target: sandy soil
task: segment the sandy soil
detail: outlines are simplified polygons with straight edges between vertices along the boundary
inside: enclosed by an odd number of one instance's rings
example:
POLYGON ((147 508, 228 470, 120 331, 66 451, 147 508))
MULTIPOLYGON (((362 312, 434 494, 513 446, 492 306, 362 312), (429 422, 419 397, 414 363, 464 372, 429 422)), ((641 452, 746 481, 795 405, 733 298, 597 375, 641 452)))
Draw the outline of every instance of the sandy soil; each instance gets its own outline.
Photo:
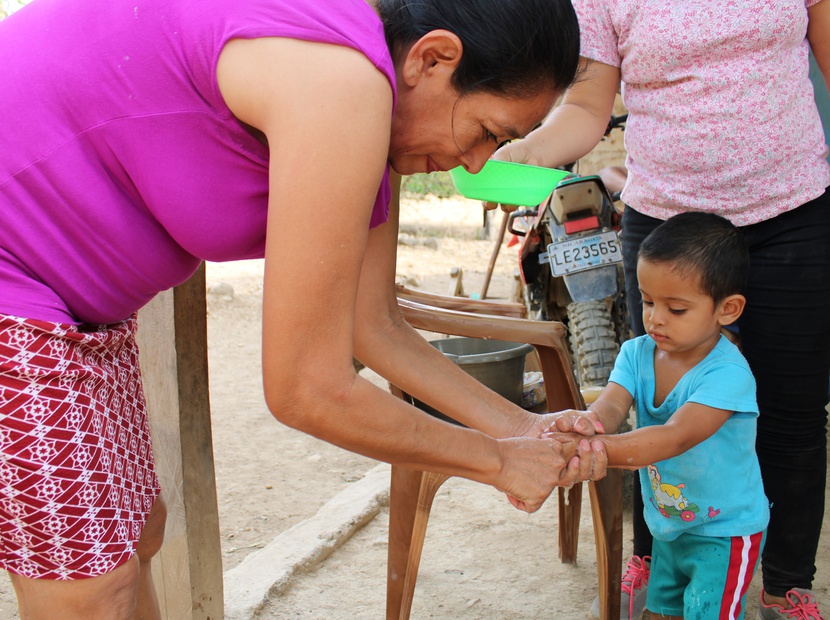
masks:
MULTIPOLYGON (((209 266, 210 342, 213 414, 224 563, 226 571, 296 522, 313 514, 330 497, 377 463, 345 452, 274 423, 262 402, 258 363, 260 262, 209 266), (233 300, 221 295, 223 282, 234 287, 233 300)), ((558 561, 556 499, 533 516, 513 510, 496 490, 454 477, 438 493, 427 536, 412 613, 412 618, 529 619, 581 620, 585 618, 596 591, 596 566, 589 507, 585 501, 577 565, 563 565, 558 561)), ((494 242, 480 239, 482 215, 477 203, 461 199, 404 200, 398 266, 398 280, 428 291, 446 293, 453 284, 451 269, 461 267, 465 292, 480 292, 494 242)), ((350 618, 367 619, 384 617, 385 577, 388 511, 384 511, 318 567, 300 578, 263 608, 260 618, 316 620, 350 618)), ((507 299, 513 292, 516 250, 503 244, 487 296, 507 299)), ((830 531, 821 544, 816 592, 823 601, 830 604, 830 531)), ((747 600, 748 618, 755 616, 760 578, 756 578, 747 600)), ((625 513, 624 554, 630 553, 630 514, 625 513)), ((362 373, 385 387, 384 382, 365 369, 362 373)))
MULTIPOLYGON (((259 354, 262 261, 208 265, 209 344, 212 414, 223 560, 226 571, 300 521, 313 515, 327 500, 375 466, 377 462, 347 452, 280 425, 268 414, 262 394, 259 354)), ((584 519, 577 566, 563 565, 556 558, 556 501, 549 501, 540 512, 530 516, 512 509, 496 490, 459 479, 450 479, 439 492, 429 530, 413 610, 413 618, 547 618, 567 620, 585 618, 596 588, 594 552, 590 521, 584 519)), ((488 240, 479 240, 482 214, 478 203, 461 199, 405 200, 402 211, 402 243, 399 247, 398 280, 412 286, 444 294, 452 286, 451 269, 461 267, 465 292, 479 292, 494 244, 488 240)), ((273 598, 259 617, 308 619, 379 618, 384 614, 387 511, 383 512, 318 567, 295 581, 283 594, 273 598)), ((515 247, 501 249, 489 291, 492 297, 509 298, 514 287, 515 247)), ((827 534, 822 541, 816 589, 821 600, 830 605, 830 554, 827 534)), ((0 619, 17 619, 16 606, 7 578, 0 579, 0 619)), ((748 605, 750 619, 755 616, 757 578, 748 605)), ((364 369, 363 374, 385 387, 385 383, 364 369)), ((626 553, 630 547, 626 515, 626 553)))
MULTIPOLYGON (((412 612, 412 618, 531 619, 581 620, 586 617, 596 590, 596 563, 588 503, 584 503, 577 565, 564 565, 558 561, 556 500, 551 500, 537 514, 527 515, 511 508, 495 490, 454 477, 438 493, 427 536, 412 612)), ((384 511, 318 567, 294 582, 288 589, 270 601, 259 618, 311 620, 384 617, 388 511, 384 511)), ((312 442, 313 452, 298 473, 282 459, 273 473, 283 479, 279 492, 285 500, 266 507, 273 497, 261 491, 243 508, 230 499, 236 486, 245 483, 252 492, 256 490, 256 477, 246 482, 232 472, 239 466, 232 454, 217 444, 218 476, 222 518, 226 569, 236 564, 265 533, 283 531, 313 500, 307 492, 322 474, 333 490, 353 476, 375 464, 312 442), (296 513, 276 524, 276 516, 258 516, 249 508, 263 501, 263 512, 293 503, 296 513), (295 503, 288 496, 294 472, 304 479, 295 503), (338 467, 332 467, 329 458, 337 458, 338 467), (316 462, 316 469, 304 466, 310 461, 316 462)), ((452 286, 451 268, 462 267, 465 292, 479 292, 494 243, 477 239, 482 215, 476 204, 462 199, 405 201, 401 227, 404 234, 415 235, 420 244, 399 246, 398 279, 427 290, 444 293, 452 286)), ((513 289, 516 248, 501 247, 489 295, 508 299, 513 289)), ((830 602, 830 532, 826 532, 820 549, 818 577, 814 586, 821 600, 830 602)), ((747 618, 755 618, 760 579, 756 577, 747 599, 747 618)), ((224 315, 220 300, 212 302, 211 325, 220 323, 224 315)), ((630 554, 630 512, 625 512, 624 555, 630 554)), ((217 277, 220 270, 213 268, 208 276, 217 277)), ((296 437, 297 446, 309 441, 296 437)), ((276 432, 263 426, 258 431, 276 432)), ((288 438, 293 434, 280 429, 288 438)))

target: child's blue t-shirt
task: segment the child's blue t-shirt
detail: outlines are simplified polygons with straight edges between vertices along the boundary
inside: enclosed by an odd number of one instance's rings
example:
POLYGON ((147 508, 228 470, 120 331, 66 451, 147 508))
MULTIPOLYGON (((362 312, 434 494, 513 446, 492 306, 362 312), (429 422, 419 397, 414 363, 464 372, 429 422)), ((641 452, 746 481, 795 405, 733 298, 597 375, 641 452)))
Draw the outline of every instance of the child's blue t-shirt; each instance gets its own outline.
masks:
POLYGON ((759 464, 755 450, 757 407, 755 382, 747 363, 736 347, 723 336, 711 352, 680 379, 662 404, 654 406, 655 384, 654 354, 656 344, 648 335, 624 342, 609 380, 626 389, 635 399, 637 428, 664 424, 679 407, 688 402, 735 412, 715 434, 679 456, 659 462, 639 470, 646 522, 655 539, 672 541, 684 532, 705 536, 727 537, 754 534, 765 529, 769 519, 769 505, 764 493, 759 464))

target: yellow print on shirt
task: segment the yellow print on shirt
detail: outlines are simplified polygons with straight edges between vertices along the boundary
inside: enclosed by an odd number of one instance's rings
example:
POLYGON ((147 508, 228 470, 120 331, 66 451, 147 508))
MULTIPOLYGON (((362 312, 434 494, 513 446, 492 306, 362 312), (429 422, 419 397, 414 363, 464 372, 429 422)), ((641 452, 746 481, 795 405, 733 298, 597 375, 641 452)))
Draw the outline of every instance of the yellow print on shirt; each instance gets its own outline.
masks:
MULTIPOLYGON (((655 465, 649 465, 647 470, 654 497, 649 500, 665 518, 680 517, 683 521, 690 522, 695 520, 700 509, 685 496, 683 491, 685 483, 670 484, 662 481, 660 472, 655 465)), ((716 516, 718 511, 710 508, 709 513, 710 517, 716 516)))

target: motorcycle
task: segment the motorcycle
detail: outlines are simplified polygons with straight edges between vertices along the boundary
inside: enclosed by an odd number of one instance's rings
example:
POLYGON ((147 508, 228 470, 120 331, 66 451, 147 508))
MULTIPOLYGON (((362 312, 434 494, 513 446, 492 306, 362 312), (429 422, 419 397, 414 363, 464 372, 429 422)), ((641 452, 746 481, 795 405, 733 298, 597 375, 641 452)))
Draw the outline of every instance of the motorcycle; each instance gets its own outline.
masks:
MULTIPOLYGON (((619 234, 621 214, 614 205, 619 194, 612 195, 599 175, 570 177, 560 182, 544 202, 533 208, 514 211, 507 220, 507 230, 521 240, 520 253, 521 301, 526 305, 529 317, 538 320, 557 320, 567 325, 576 374, 581 388, 605 386, 622 343, 630 337, 619 234)), ((616 127, 624 127, 625 117, 613 117, 606 134, 616 127)))

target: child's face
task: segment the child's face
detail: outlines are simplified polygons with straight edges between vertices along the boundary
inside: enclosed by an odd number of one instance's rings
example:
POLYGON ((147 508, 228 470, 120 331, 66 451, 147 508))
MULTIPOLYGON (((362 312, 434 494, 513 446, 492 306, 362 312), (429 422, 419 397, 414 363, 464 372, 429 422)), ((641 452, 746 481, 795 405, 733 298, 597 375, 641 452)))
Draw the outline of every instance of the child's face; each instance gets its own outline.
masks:
POLYGON ((671 263, 657 263, 639 260, 637 270, 639 285, 643 301, 643 319, 645 328, 660 350, 671 353, 700 353, 704 355, 715 346, 720 335, 721 319, 721 304, 716 308, 713 298, 701 291, 698 277, 694 274, 680 274, 671 263))

